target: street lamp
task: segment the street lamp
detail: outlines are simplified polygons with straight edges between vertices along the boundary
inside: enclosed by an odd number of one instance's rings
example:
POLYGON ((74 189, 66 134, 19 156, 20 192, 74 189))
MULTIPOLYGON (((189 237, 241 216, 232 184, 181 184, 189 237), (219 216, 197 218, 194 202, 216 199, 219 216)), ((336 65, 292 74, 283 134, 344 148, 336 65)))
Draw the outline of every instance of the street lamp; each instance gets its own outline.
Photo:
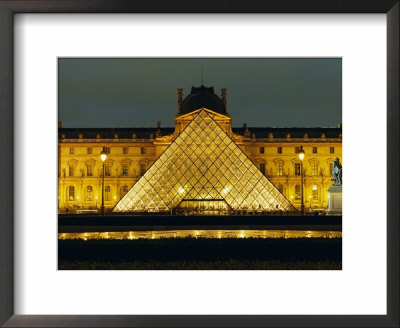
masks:
POLYGON ((107 158, 107 153, 104 146, 103 149, 100 154, 100 157, 102 161, 102 194, 101 211, 101 215, 104 216, 104 183, 105 167, 104 163, 107 158))
POLYGON ((298 155, 300 160, 300 165, 301 183, 301 213, 303 217, 304 215, 304 202, 303 185, 303 160, 305 156, 305 153, 302 147, 301 148, 298 155))

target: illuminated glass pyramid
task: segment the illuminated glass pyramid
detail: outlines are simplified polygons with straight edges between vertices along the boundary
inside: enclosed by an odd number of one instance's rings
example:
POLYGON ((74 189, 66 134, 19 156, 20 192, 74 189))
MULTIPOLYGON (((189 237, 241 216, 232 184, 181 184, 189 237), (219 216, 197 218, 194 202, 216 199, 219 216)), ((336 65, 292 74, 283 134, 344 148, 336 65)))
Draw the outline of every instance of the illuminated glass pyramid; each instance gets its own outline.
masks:
POLYGON ((133 186, 130 190, 114 207, 113 212, 164 212, 172 210, 216 214, 220 212, 241 211, 290 211, 295 210, 291 204, 259 170, 256 166, 232 140, 203 108, 163 153, 159 157, 149 169, 133 186))

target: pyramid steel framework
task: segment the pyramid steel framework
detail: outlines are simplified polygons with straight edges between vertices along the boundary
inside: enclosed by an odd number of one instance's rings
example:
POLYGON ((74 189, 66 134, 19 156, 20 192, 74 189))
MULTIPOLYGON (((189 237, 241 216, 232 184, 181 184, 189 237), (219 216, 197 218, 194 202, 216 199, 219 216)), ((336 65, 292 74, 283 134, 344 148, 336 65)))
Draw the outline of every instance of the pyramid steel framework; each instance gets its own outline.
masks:
POLYGON ((202 211, 214 214, 219 212, 244 211, 294 211, 293 206, 261 172, 256 166, 203 108, 137 182, 133 186, 114 207, 113 212, 165 212, 173 210, 202 211))

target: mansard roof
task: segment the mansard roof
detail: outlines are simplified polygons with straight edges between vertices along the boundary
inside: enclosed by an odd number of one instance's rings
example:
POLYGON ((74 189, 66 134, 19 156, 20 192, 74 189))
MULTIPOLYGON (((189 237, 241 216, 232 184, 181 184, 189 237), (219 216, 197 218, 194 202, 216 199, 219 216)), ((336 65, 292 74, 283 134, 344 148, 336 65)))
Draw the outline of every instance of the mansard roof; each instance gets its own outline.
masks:
MULTIPOLYGON (((302 127, 278 128, 272 127, 247 127, 251 135, 254 133, 257 138, 268 138, 270 133, 272 133, 274 138, 285 138, 289 133, 291 138, 304 138, 304 135, 307 134, 308 138, 321 138, 321 135, 324 133, 326 138, 338 138, 342 132, 342 128, 318 127, 314 127, 310 128, 302 127)), ((246 128, 237 128, 233 127, 232 130, 235 134, 244 135, 246 128)))
MULTIPOLYGON (((120 139, 130 139, 134 133, 138 139, 149 139, 151 134, 155 137, 156 136, 157 128, 58 128, 58 135, 59 139, 64 134, 66 139, 78 139, 81 133, 83 139, 96 139, 98 133, 102 139, 113 139, 116 133, 120 139)), ((338 138, 342 132, 342 128, 326 128, 322 127, 306 128, 285 128, 263 127, 248 127, 250 135, 255 134, 256 138, 268 138, 270 133, 272 133, 274 138, 286 138, 286 134, 290 134, 291 138, 303 138, 306 133, 309 138, 321 138, 322 133, 327 138, 338 138)), ((160 128, 161 136, 172 134, 174 132, 174 128, 164 127, 166 128, 160 128)), ((240 135, 244 135, 246 129, 242 127, 238 128, 232 128, 233 132, 240 135)))
MULTIPOLYGON (((58 128, 58 136, 60 139, 64 133, 66 139, 78 139, 80 134, 82 134, 82 138, 87 139, 96 139, 98 133, 102 139, 113 139, 116 133, 118 136, 118 138, 125 139, 131 139, 133 134, 136 134, 136 138, 141 139, 146 139, 150 138, 151 133, 155 138, 158 128, 58 128)), ((161 135, 168 135, 174 133, 174 128, 160 128, 161 135)))

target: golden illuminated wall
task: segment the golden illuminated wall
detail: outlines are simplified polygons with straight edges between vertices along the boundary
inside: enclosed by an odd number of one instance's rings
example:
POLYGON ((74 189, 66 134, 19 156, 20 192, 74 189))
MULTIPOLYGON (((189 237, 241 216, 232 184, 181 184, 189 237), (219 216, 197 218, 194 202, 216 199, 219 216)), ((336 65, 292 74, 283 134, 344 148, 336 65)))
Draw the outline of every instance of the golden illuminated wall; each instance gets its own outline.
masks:
POLYGON ((119 200, 133 185, 156 158, 156 149, 153 140, 123 139, 64 139, 60 138, 59 142, 58 201, 60 211, 90 210, 99 209, 101 205, 102 169, 102 163, 100 159, 100 153, 104 146, 108 148, 110 152, 105 163, 107 170, 105 178, 105 208, 112 208, 119 200))
MULTIPOLYGON (((112 209, 129 189, 138 181, 142 174, 141 170, 147 170, 178 135, 178 130, 172 135, 143 139, 130 138, 122 139, 115 136, 111 140, 100 137, 89 139, 83 135, 78 138, 70 138, 61 134, 59 140, 59 177, 58 181, 59 191, 59 210, 63 213, 67 208, 70 212, 99 209, 101 205, 101 167, 100 152, 104 146, 110 148, 110 153, 106 162, 109 166, 109 176, 105 176, 105 186, 109 187, 105 204, 106 210, 112 209), (73 197, 68 193, 73 186, 73 197)), ((302 146, 306 153, 304 161, 304 197, 306 209, 326 209, 328 205, 327 190, 332 183, 331 178, 330 165, 337 156, 343 164, 342 153, 342 140, 340 135, 335 138, 326 138, 323 134, 318 138, 309 139, 307 135, 300 138, 292 138, 289 133, 285 138, 277 138, 271 134, 268 138, 259 138, 250 132, 244 136, 232 133, 230 125, 231 118, 208 111, 209 115, 220 125, 266 177, 298 208, 300 207, 300 177, 296 168, 300 162, 295 148, 302 146)), ((180 122, 179 117, 175 120, 183 129, 199 111, 195 113, 190 113, 191 117, 183 116, 180 122)))

